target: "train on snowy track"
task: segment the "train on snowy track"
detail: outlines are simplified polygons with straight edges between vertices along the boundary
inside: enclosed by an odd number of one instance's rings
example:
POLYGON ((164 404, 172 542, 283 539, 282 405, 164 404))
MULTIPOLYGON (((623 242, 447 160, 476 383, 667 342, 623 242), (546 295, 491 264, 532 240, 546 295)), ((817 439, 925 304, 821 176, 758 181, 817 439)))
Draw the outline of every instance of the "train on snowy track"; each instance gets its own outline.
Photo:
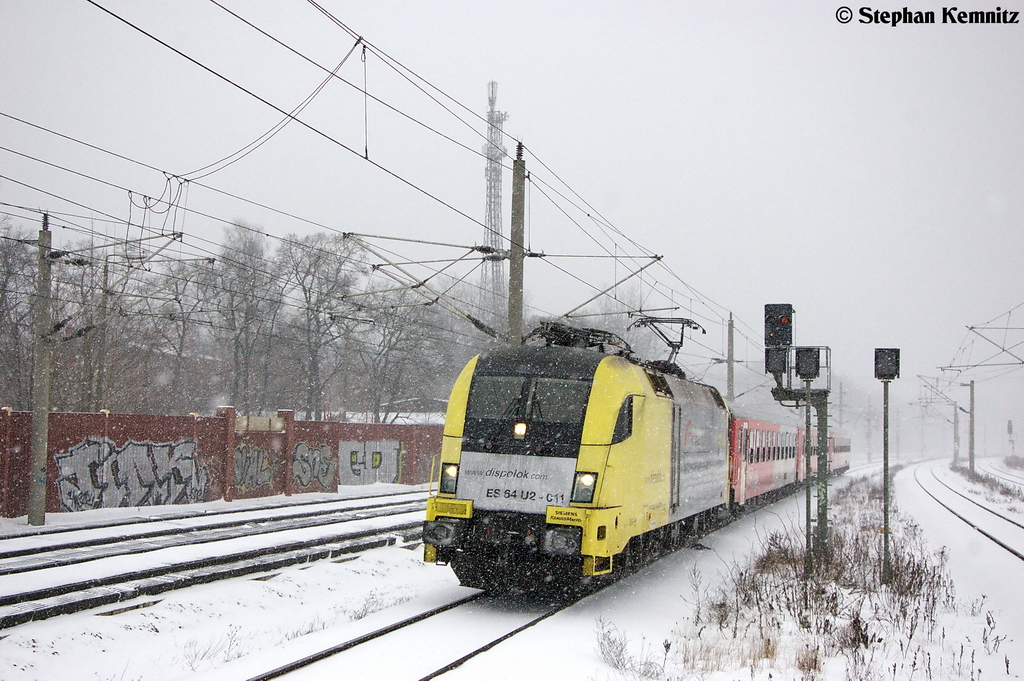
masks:
MULTIPOLYGON (((573 589, 612 578, 695 538, 746 508, 778 497, 804 480, 803 429, 796 419, 767 419, 733 409, 714 387, 687 379, 677 365, 662 361, 645 362, 635 358, 623 340, 604 331, 547 323, 523 344, 474 356, 455 381, 447 408, 442 449, 432 473, 423 534, 425 561, 451 566, 462 585, 498 592, 573 589)), ((829 441, 830 471, 841 472, 848 466, 849 442, 832 436, 829 441)))

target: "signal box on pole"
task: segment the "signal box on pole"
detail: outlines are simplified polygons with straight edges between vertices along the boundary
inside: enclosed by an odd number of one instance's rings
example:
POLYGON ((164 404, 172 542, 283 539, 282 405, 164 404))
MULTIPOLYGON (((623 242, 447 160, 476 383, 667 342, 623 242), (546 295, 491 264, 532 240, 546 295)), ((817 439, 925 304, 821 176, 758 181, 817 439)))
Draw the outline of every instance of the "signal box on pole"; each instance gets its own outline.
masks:
POLYGON ((796 347, 795 364, 795 370, 798 377, 803 380, 812 380, 818 378, 820 371, 820 349, 817 347, 796 347))
POLYGON ((900 369, 900 348, 875 348, 874 363, 875 378, 881 380, 886 381, 893 380, 899 377, 900 369))
POLYGON ((765 304, 764 347, 776 347, 791 346, 793 337, 792 324, 794 311, 792 304, 765 304))

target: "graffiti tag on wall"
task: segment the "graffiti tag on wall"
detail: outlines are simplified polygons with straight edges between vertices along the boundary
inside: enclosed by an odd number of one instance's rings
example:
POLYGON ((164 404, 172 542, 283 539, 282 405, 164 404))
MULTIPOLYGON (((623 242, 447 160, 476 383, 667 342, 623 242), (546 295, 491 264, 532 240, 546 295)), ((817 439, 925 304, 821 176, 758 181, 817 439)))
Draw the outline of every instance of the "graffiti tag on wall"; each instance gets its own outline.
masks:
POLYGON ((372 442, 339 442, 339 485, 362 485, 376 483, 394 483, 398 481, 402 443, 396 440, 387 440, 372 442))
POLYGON ((337 462, 328 444, 313 448, 304 443, 299 443, 295 448, 293 454, 293 480, 303 489, 315 484, 327 491, 336 491, 336 484, 337 462))
POLYGON ((210 480, 206 467, 199 465, 196 454, 197 442, 193 439, 162 443, 130 441, 119 449, 109 438, 88 438, 55 457, 58 475, 57 486, 61 505, 64 510, 72 512, 102 508, 193 503, 203 502, 210 480))
POLYGON ((241 444, 236 447, 234 453, 234 483, 236 490, 243 492, 251 492, 261 487, 272 483, 272 468, 269 454, 264 447, 241 444))

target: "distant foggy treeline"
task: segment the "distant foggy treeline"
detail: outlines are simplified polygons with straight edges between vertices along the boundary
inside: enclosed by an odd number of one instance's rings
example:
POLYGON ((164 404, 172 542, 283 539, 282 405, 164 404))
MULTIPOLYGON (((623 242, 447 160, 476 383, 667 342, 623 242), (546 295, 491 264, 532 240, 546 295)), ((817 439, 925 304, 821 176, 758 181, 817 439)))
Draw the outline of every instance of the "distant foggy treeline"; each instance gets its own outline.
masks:
MULTIPOLYGON (((140 264, 144 250, 158 247, 153 243, 89 250, 96 243, 61 244, 72 254, 52 260, 53 319, 60 328, 50 336, 54 352, 52 410, 182 414, 193 412, 209 414, 219 405, 234 405, 241 414, 266 414, 281 408, 295 409, 298 418, 321 419, 326 412, 361 412, 383 422, 398 412, 442 407, 454 377, 468 358, 486 347, 485 337, 464 321, 399 285, 371 287, 368 262, 342 235, 321 233, 275 239, 240 224, 227 229, 223 244, 209 244, 209 259, 181 255, 172 247, 152 262, 140 264)), ((14 228, 7 220, 0 227, 0 408, 31 409, 33 353, 33 306, 37 263, 36 231, 14 228)))

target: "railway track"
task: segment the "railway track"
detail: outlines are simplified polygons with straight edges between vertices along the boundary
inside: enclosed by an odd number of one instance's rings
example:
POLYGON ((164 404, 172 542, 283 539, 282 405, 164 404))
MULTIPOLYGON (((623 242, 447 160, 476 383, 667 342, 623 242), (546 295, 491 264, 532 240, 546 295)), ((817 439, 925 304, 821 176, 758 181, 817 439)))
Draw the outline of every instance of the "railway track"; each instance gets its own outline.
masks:
POLYGON ((115 524, 21 536, 0 540, 0 576, 46 567, 71 564, 113 556, 137 553, 176 546, 191 545, 302 528, 334 524, 343 519, 381 515, 422 508, 425 493, 388 495, 374 500, 358 499, 304 504, 298 507, 280 506, 264 509, 223 512, 201 516, 161 517, 146 523, 115 524))
POLYGON ((1015 472, 999 466, 994 462, 990 460, 982 460, 977 462, 976 466, 979 471, 989 475, 1009 484, 1024 487, 1024 472, 1021 471, 1015 472))
POLYGON ((914 469, 915 482, 933 501, 941 506, 948 512, 994 543, 1024 562, 1024 524, 1005 516, 973 499, 939 479, 934 471, 935 464, 928 468, 928 473, 933 481, 943 490, 937 495, 934 484, 931 488, 920 477, 923 466, 919 466, 914 469), (942 494, 946 499, 939 499, 942 494))
MULTIPOLYGON (((538 624, 595 593, 618 582, 611 581, 572 597, 558 600, 538 597, 524 601, 492 596, 476 592, 350 638, 337 644, 282 664, 266 672, 243 675, 224 666, 215 671, 218 681, 266 681, 282 678, 294 681, 344 677, 358 668, 361 681, 405 679, 424 681, 438 678, 514 636, 538 624), (417 650, 416 660, 393 655, 396 651, 417 650), (439 645, 424 651, 423 641, 435 641, 439 645), (438 632, 446 632, 442 638, 438 632)), ((651 565, 651 561, 644 560, 631 567, 627 575, 651 565)), ((760 507, 751 511, 755 513, 765 508, 760 507)))
POLYGON ((203 516, 192 514, 152 521, 113 524, 73 530, 54 530, 0 540, 0 629, 27 622, 227 578, 271 570, 298 563, 331 558, 418 538, 426 494, 414 493, 378 497, 216 513, 203 516))
POLYGON ((267 681, 284 678, 294 681, 304 679, 343 678, 348 670, 359 669, 363 681, 405 679, 425 681, 439 677, 506 640, 573 605, 584 596, 557 602, 514 602, 476 592, 386 625, 333 646, 284 664, 269 671, 249 676, 235 676, 226 668, 217 671, 218 679, 244 681, 267 681), (459 635, 444 637, 444 645, 428 651, 422 651, 422 641, 435 639, 438 631, 455 632, 459 635), (416 660, 394 656, 393 650, 421 650, 416 660))

